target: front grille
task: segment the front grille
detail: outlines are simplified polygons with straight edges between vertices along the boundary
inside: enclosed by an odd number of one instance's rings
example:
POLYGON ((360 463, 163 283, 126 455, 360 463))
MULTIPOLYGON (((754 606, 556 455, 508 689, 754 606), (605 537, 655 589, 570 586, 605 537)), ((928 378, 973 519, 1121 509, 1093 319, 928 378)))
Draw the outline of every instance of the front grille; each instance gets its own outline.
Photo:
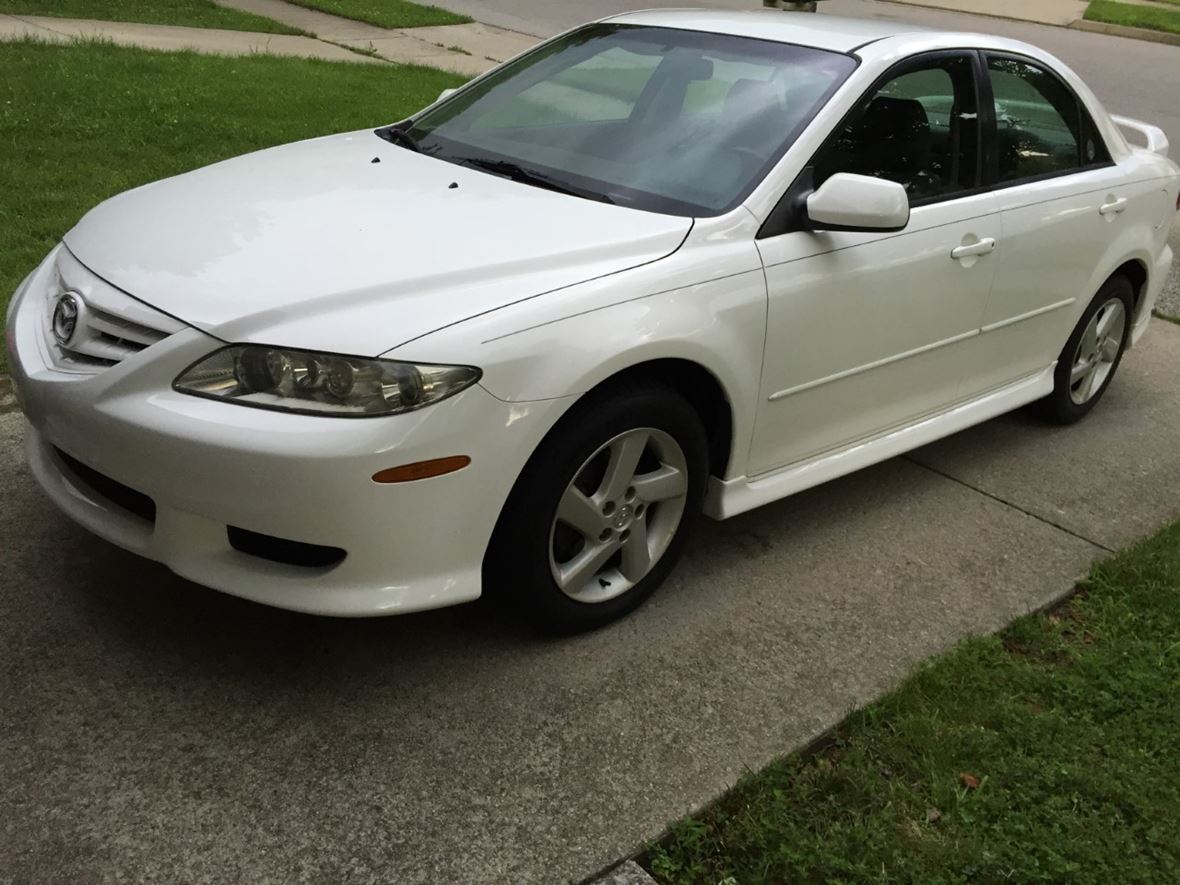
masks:
POLYGON ((156 519, 156 504, 150 497, 129 487, 124 485, 75 459, 63 451, 55 447, 54 452, 71 473, 92 490, 124 510, 153 524, 156 519))
POLYGON ((227 526, 228 541, 232 547, 240 552, 274 562, 310 568, 323 568, 336 565, 346 557, 346 551, 341 548, 300 542, 259 533, 233 526, 227 526))
POLYGON ((54 341, 64 358, 80 364, 103 366, 114 365, 126 358, 168 337, 168 332, 137 323, 93 306, 88 306, 79 318, 80 323, 68 345, 61 345, 54 341))
POLYGON ((63 248, 59 255, 46 302, 43 323, 45 340, 54 364, 60 369, 91 374, 112 366, 185 328, 179 321, 140 302, 93 274, 63 248), (72 308, 76 313, 71 334, 62 342, 55 331, 55 313, 66 295, 72 297, 72 308))

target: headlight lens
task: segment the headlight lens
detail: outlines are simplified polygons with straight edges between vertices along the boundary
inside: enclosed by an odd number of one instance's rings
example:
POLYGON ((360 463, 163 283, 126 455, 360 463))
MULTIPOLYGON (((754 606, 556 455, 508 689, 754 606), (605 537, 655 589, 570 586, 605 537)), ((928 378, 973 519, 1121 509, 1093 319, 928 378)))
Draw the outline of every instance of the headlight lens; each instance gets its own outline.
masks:
POLYGON ((441 400, 468 387, 480 378, 481 372, 475 367, 419 364, 254 345, 231 345, 215 352, 182 372, 172 386, 181 392, 234 402, 242 405, 311 414, 350 417, 380 416, 411 411, 441 400))

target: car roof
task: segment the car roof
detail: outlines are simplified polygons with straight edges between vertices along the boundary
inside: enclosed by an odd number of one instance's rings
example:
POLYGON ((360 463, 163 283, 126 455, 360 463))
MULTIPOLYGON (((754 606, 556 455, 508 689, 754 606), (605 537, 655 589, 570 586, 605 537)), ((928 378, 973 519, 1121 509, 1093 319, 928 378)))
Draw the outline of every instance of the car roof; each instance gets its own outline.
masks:
POLYGON ((617 23, 703 31, 770 40, 841 52, 849 52, 861 46, 884 38, 913 34, 937 34, 937 31, 896 21, 851 18, 833 15, 792 13, 774 9, 735 11, 708 9, 653 9, 621 14, 604 20, 617 23))

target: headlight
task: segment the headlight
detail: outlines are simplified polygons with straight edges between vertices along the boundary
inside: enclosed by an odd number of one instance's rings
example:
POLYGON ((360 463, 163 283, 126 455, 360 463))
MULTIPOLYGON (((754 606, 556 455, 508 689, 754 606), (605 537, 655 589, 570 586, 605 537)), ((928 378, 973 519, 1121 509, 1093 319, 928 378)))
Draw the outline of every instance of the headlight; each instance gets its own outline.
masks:
POLYGON ((414 410, 441 400, 468 387, 481 377, 480 370, 472 367, 419 364, 254 345, 232 345, 217 351, 185 370, 172 385, 177 391, 256 407, 311 414, 348 417, 382 416, 414 410))

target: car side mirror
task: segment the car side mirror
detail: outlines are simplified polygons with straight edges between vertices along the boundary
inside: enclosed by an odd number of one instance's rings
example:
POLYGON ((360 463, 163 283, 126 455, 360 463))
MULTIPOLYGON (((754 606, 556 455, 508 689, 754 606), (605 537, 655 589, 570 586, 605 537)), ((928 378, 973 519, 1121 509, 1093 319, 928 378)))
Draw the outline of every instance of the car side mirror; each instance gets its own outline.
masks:
POLYGON ((884 232, 904 230, 911 216, 908 196, 902 184, 878 178, 848 173, 836 173, 806 198, 806 213, 811 229, 818 230, 884 232))
POLYGON ((457 91, 456 87, 442 90, 435 102, 440 101, 445 99, 457 91))

